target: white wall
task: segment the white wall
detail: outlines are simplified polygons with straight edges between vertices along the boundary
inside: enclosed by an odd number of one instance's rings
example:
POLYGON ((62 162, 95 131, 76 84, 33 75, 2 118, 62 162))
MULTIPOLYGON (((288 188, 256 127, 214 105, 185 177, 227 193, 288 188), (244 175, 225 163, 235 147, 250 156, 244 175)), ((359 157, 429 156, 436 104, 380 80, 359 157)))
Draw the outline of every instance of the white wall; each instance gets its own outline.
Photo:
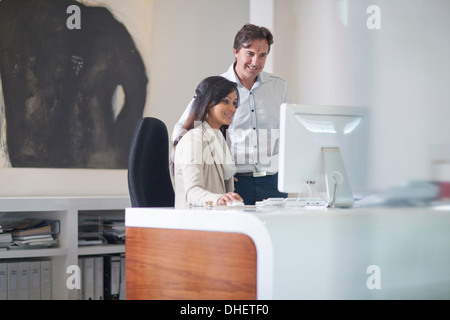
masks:
POLYGON ((249 20, 249 0, 154 0, 154 22, 153 26, 150 83, 150 107, 145 111, 145 115, 159 118, 165 122, 171 135, 173 127, 192 98, 200 81, 207 76, 218 75, 226 71, 234 61, 233 46, 234 38, 237 32, 249 20))
POLYGON ((416 179, 433 179, 432 166, 435 160, 450 160, 450 96, 448 88, 450 81, 450 0, 277 0, 274 7, 276 40, 274 71, 288 80, 295 98, 299 103, 314 104, 369 106, 372 110, 371 168, 370 172, 371 186, 375 189, 382 189, 416 179), (372 4, 379 6, 381 14, 381 29, 369 30, 365 24, 370 15, 365 10, 372 4))
POLYGON ((450 116, 450 92, 449 88, 450 78, 450 1, 442 0, 382 1, 383 26, 374 43, 374 98, 376 134, 374 149, 374 156, 380 175, 373 178, 378 185, 409 179, 432 179, 432 163, 437 160, 450 160, 450 127, 448 123, 450 116))
MULTIPOLYGON (((274 0, 249 0, 249 23, 265 27, 272 31, 274 30, 274 0)), ((268 56, 267 56, 264 69, 267 72, 273 73, 273 66, 275 57, 273 49, 268 56)))

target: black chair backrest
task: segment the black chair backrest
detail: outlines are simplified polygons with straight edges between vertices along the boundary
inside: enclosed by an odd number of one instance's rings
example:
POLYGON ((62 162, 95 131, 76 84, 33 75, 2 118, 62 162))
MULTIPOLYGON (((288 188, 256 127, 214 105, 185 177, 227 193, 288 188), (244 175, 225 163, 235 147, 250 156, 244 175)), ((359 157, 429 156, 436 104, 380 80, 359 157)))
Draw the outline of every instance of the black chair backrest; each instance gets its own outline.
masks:
POLYGON ((144 117, 139 122, 136 129, 130 150, 128 166, 128 184, 132 207, 174 207, 174 192, 169 171, 169 143, 167 127, 161 120, 150 117, 144 117))

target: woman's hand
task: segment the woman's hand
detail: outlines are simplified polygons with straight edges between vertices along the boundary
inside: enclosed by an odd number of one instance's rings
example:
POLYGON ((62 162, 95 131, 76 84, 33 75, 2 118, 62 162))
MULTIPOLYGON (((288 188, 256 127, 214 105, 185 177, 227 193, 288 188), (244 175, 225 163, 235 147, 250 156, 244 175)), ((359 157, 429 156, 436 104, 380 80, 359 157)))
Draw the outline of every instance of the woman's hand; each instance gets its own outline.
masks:
POLYGON ((228 202, 231 202, 236 200, 239 201, 243 201, 239 194, 233 192, 229 192, 221 196, 217 202, 218 205, 227 205, 228 202))

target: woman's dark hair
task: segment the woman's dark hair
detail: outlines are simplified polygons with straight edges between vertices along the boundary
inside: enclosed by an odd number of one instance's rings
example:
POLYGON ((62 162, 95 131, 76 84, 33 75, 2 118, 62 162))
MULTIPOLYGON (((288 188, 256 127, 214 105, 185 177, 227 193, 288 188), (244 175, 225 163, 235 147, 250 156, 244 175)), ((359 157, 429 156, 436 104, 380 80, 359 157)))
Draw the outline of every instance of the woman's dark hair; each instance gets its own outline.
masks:
POLYGON ((270 48, 273 43, 273 36, 271 32, 267 28, 250 24, 245 24, 238 32, 235 37, 233 48, 238 52, 242 47, 246 48, 250 47, 252 41, 258 39, 263 39, 267 40, 269 48, 270 53, 270 48))
MULTIPOLYGON (((210 108, 218 104, 229 94, 234 91, 236 94, 237 99, 236 104, 236 108, 239 104, 239 94, 236 83, 228 80, 221 76, 212 76, 206 78, 200 82, 195 92, 194 100, 192 105, 190 114, 187 119, 182 128, 184 133, 194 128, 195 122, 201 122, 205 121, 210 108)), ((221 130, 225 137, 228 126, 222 126, 221 130)), ((182 133, 175 141, 173 145, 176 145, 183 135, 182 133)))

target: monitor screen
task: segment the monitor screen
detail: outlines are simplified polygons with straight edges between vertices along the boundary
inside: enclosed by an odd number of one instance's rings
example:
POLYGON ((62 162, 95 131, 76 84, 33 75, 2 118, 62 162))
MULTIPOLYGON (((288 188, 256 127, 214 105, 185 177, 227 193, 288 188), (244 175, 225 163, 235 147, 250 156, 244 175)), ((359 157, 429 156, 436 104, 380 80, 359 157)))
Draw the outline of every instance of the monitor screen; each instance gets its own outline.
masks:
POLYGON ((368 108, 343 106, 312 106, 292 104, 282 104, 280 114, 280 137, 278 189, 283 192, 292 193, 298 193, 300 197, 323 197, 335 206, 348 207, 353 205, 355 195, 367 191, 368 141, 368 108))

